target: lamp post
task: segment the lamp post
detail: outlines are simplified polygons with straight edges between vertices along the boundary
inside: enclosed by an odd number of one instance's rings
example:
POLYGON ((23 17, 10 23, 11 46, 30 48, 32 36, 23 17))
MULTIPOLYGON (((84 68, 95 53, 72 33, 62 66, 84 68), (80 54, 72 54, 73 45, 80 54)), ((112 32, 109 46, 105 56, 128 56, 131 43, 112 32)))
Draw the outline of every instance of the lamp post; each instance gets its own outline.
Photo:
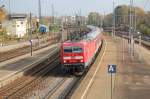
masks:
POLYGON ((135 12, 134 7, 134 0, 130 0, 130 7, 129 20, 129 42, 130 40, 129 45, 129 51, 132 58, 133 60, 134 52, 134 43, 133 32, 137 31, 135 29, 135 27, 134 20, 135 22, 133 12, 134 10, 135 12))
MULTIPOLYGON (((139 37, 139 46, 141 46, 141 42, 142 36, 140 32, 137 32, 137 33, 139 37)), ((140 47, 139 49, 139 59, 141 60, 140 47)))
POLYGON ((142 37, 140 32, 137 32, 137 33, 139 37, 139 44, 141 47, 141 41, 142 37))
POLYGON ((63 24, 64 22, 62 18, 61 25, 61 36, 62 36, 61 40, 63 43, 64 39, 64 35, 63 33, 64 29, 63 31, 64 27, 63 24))
POLYGON ((32 47, 33 43, 32 45, 32 14, 30 12, 29 19, 29 29, 30 41, 29 39, 30 43, 30 49, 31 57, 33 55, 32 51, 33 53, 32 47))

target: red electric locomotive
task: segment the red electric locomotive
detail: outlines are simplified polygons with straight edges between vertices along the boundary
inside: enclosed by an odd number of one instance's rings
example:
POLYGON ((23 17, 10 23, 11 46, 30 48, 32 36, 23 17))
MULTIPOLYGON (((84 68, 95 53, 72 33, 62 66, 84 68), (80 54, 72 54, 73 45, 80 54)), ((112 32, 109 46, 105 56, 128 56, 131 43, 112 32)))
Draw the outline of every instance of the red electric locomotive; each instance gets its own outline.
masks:
POLYGON ((62 42, 61 51, 61 60, 62 70, 65 71, 72 71, 74 73, 82 74, 85 69, 89 66, 90 66, 90 65, 92 61, 95 57, 96 54, 102 43, 101 34, 101 30, 99 28, 92 26, 87 26, 92 30, 84 36, 82 40, 78 41, 67 41, 63 43, 62 42))

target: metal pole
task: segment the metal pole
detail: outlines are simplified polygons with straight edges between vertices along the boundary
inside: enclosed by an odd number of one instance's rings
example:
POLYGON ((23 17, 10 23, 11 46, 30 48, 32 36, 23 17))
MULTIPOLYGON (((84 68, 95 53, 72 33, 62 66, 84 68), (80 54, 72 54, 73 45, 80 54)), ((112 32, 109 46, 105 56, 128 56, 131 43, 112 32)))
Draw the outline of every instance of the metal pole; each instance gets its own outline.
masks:
POLYGON ((9 1, 9 14, 11 14, 10 2, 10 0, 9 1))
MULTIPOLYGON (((141 42, 142 36, 140 32, 139 33, 139 38, 140 42, 139 40, 139 46, 141 46, 141 42)), ((140 51, 141 51, 139 47, 139 59, 141 60, 141 52, 140 51)))
POLYGON ((5 35, 3 30, 2 23, 0 21, 2 32, 3 35, 2 40, 2 46, 6 45, 5 44, 5 35))
POLYGON ((39 23, 41 23, 41 0, 38 0, 38 4, 39 16, 39 23))
POLYGON ((131 27, 132 29, 131 24, 131 0, 130 0, 130 4, 129 17, 129 53, 131 53, 131 27))
POLYGON ((100 26, 102 30, 103 24, 103 17, 105 16, 101 16, 101 26, 100 26))
POLYGON ((136 27, 137 23, 136 21, 137 19, 136 12, 136 8, 134 8, 134 33, 138 33, 136 31, 137 25, 136 27))
POLYGON ((141 47, 141 42, 142 36, 140 33, 140 39, 139 44, 141 47))
POLYGON ((133 4, 133 0, 131 0, 131 9, 132 13, 131 11, 132 16, 132 20, 131 18, 132 23, 132 27, 131 40, 131 55, 133 59, 134 53, 134 42, 133 33, 135 29, 133 28, 135 28, 134 25, 134 21, 133 8, 134 7, 133 4))
POLYGON ((122 42, 123 44, 122 51, 123 55, 122 53, 122 60, 124 64, 124 35, 122 33, 122 42))
POLYGON ((111 99, 113 99, 113 91, 112 80, 112 72, 111 74, 111 99))
POLYGON ((134 28, 133 23, 133 0, 130 0, 130 16, 129 23, 130 21, 129 26, 129 51, 131 55, 132 58, 133 55, 133 42, 134 44, 133 37, 133 32, 134 28))
POLYGON ((56 23, 55 22, 55 18, 54 13, 55 13, 54 9, 54 5, 53 4, 51 5, 52 11, 52 24, 56 23))
POLYGON ((61 27, 61 31, 62 39, 62 43, 64 40, 63 29, 63 20, 62 18, 61 27))
POLYGON ((116 25, 115 20, 115 1, 113 0, 113 24, 112 35, 114 38, 115 34, 115 23, 116 25))
POLYGON ((9 5, 8 3, 9 9, 9 16, 8 17, 10 21, 11 18, 11 11, 10 2, 11 4, 10 0, 9 1, 9 5))
MULTIPOLYGON (((136 31, 137 25, 136 27, 137 23, 136 21, 137 19, 136 12, 136 8, 134 6, 134 17, 133 15, 134 21, 134 32, 136 35, 137 31, 136 33, 137 29, 136 31)), ((134 49, 135 47, 134 48, 135 43, 134 42, 135 42, 133 37, 133 55, 136 53, 134 53, 134 49)))
POLYGON ((30 12, 30 14, 29 18, 30 16, 29 21, 29 26, 30 38, 30 47, 31 57, 33 55, 32 52, 32 14, 30 12))

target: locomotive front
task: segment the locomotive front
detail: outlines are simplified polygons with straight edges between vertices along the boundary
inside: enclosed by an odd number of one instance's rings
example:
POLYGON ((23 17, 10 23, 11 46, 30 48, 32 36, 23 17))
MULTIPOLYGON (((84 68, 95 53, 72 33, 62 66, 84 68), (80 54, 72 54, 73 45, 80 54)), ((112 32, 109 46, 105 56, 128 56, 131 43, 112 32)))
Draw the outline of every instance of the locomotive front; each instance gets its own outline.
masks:
POLYGON ((81 72, 84 68, 84 48, 82 44, 72 43, 66 42, 68 43, 64 43, 62 44, 61 53, 61 62, 63 70, 64 71, 72 71, 81 72))

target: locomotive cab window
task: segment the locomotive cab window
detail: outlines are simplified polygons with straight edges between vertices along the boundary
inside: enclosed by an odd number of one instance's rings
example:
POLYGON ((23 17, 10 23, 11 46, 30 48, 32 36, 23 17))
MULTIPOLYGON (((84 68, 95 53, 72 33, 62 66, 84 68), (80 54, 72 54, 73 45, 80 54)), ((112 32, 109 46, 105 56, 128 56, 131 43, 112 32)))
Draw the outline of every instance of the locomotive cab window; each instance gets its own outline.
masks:
POLYGON ((82 48, 80 47, 74 47, 72 48, 74 53, 78 53, 82 52, 82 48))
POLYGON ((64 53, 72 53, 72 47, 64 47, 64 53))
POLYGON ((64 53, 81 53, 83 51, 81 47, 64 47, 64 53))

